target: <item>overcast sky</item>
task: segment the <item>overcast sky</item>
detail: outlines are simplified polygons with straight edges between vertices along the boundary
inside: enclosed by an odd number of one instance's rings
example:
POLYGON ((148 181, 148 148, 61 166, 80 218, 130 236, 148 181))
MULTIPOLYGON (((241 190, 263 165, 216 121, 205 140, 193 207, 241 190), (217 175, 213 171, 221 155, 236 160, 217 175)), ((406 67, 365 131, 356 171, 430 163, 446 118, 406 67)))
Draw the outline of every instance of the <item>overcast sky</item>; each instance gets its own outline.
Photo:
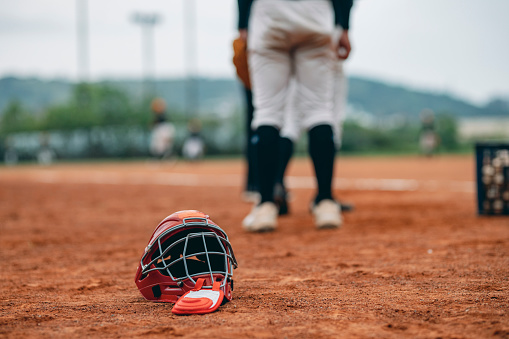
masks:
MULTIPOLYGON (((38 76, 46 78, 59 78, 78 79, 76 24, 76 6, 78 1, 88 1, 89 15, 89 75, 92 80, 110 78, 141 77, 143 73, 141 27, 132 22, 131 17, 136 12, 159 14, 162 20, 154 29, 156 77, 185 76, 187 67, 184 44, 184 2, 194 1, 197 19, 197 52, 196 73, 207 76, 234 76, 231 42, 236 35, 237 6, 234 0, 0 0, 0 76, 38 76)), ((446 92, 477 103, 483 103, 495 96, 509 97, 509 0, 356 0, 351 19, 351 37, 353 51, 346 65, 348 73, 437 92, 446 92)))

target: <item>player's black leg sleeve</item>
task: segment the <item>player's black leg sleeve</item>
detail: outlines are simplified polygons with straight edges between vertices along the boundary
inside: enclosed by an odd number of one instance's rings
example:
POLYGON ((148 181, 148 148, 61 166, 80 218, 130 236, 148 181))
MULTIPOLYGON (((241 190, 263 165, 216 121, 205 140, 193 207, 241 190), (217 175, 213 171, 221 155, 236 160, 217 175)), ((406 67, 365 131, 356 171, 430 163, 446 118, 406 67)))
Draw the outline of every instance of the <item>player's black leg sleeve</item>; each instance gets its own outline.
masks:
POLYGON ((293 141, 288 138, 284 137, 280 137, 279 142, 279 160, 278 167, 276 175, 276 183, 281 184, 284 188, 284 175, 289 162, 293 154, 294 146, 293 141))
POLYGON ((246 189, 249 191, 254 191, 258 192, 259 190, 257 169, 257 142, 258 138, 253 130, 250 139, 248 141, 248 168, 247 185, 246 189))
POLYGON ((257 152, 259 188, 262 203, 269 201, 274 201, 273 192, 279 156, 279 133, 278 129, 272 126, 259 126, 256 132, 258 137, 257 152))
POLYGON ((246 191, 258 191, 257 164, 256 143, 257 138, 254 131, 251 126, 253 118, 254 109, 252 99, 252 92, 250 89, 244 88, 245 91, 246 107, 247 114, 246 119, 246 125, 247 145, 246 150, 247 170, 247 174, 246 191))
POLYGON ((318 193, 314 202, 317 203, 324 199, 332 199, 332 182, 335 154, 335 146, 333 138, 333 131, 331 125, 319 125, 312 128, 308 133, 309 149, 309 153, 314 165, 318 188, 318 193))

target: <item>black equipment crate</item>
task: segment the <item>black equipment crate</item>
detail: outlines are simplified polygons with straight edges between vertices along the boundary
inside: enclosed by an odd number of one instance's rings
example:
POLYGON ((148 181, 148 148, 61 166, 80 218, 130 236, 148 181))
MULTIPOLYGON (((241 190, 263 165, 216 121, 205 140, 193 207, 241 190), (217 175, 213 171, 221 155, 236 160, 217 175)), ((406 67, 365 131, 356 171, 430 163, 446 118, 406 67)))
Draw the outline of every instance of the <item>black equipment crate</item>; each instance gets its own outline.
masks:
POLYGON ((476 143, 476 160, 478 211, 478 215, 509 215, 509 143, 476 143))

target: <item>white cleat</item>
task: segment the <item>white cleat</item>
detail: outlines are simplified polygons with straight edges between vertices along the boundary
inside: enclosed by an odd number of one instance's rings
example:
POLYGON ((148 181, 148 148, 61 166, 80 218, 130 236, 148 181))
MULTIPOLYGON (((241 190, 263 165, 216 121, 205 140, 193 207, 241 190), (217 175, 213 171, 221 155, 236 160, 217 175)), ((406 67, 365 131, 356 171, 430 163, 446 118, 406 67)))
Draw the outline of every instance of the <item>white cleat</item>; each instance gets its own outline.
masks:
POLYGON ((316 227, 319 229, 326 229, 339 228, 342 224, 341 207, 336 201, 328 199, 324 199, 312 208, 312 212, 314 216, 315 220, 316 227))
POLYGON ((275 230, 277 227, 278 207, 272 202, 266 202, 259 205, 255 206, 248 216, 245 217, 242 223, 244 229, 250 232, 266 232, 275 230))

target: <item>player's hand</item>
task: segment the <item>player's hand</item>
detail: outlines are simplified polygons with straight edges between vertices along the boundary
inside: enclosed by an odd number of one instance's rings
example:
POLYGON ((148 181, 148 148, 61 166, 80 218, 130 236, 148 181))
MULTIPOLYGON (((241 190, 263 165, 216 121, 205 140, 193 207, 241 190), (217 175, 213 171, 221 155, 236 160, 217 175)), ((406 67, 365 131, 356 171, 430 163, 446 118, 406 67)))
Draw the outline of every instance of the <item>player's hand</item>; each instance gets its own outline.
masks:
POLYGON ((349 30, 343 30, 343 31, 339 39, 337 47, 337 51, 336 51, 338 58, 343 60, 347 59, 350 53, 351 49, 351 45, 349 40, 348 31, 349 30))
POLYGON ((247 42, 247 36, 248 34, 247 29, 239 29, 239 36, 243 41, 247 42))

